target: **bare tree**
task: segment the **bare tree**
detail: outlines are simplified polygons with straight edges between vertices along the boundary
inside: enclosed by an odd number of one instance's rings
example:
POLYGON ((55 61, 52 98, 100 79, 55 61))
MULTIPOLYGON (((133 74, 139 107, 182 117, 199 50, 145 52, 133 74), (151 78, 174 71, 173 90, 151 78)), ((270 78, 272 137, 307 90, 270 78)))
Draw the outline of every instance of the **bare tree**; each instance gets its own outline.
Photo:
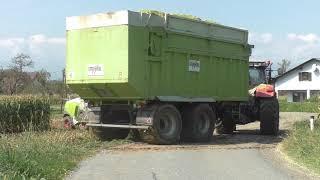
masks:
POLYGON ((0 68, 0 94, 1 93, 3 93, 3 88, 1 88, 2 87, 4 86, 4 81, 5 73, 3 67, 0 68))
POLYGON ((2 90, 7 94, 13 95, 15 92, 16 94, 16 92, 18 85, 17 75, 15 71, 11 69, 7 69, 9 70, 5 70, 4 73, 3 83, 2 90))
POLYGON ((35 80, 39 82, 41 86, 45 89, 47 93, 52 94, 52 93, 48 85, 48 82, 51 76, 51 74, 45 70, 43 69, 39 71, 36 74, 35 80))
POLYGON ((11 95, 15 94, 20 90, 28 83, 31 81, 31 78, 25 70, 26 68, 31 67, 32 67, 34 63, 33 62, 30 56, 29 56, 25 54, 22 53, 18 54, 14 57, 11 60, 10 68, 3 71, 3 75, 2 80, 3 85, 2 87, 4 92, 11 95))
POLYGON ((289 60, 283 59, 282 60, 282 61, 278 63, 279 66, 278 71, 278 75, 281 75, 288 71, 289 67, 291 63, 289 60))
POLYGON ((33 67, 34 63, 30 56, 22 53, 17 54, 15 57, 14 56, 11 60, 11 66, 10 64, 11 69, 15 69, 19 72, 23 72, 25 68, 29 67, 33 67))

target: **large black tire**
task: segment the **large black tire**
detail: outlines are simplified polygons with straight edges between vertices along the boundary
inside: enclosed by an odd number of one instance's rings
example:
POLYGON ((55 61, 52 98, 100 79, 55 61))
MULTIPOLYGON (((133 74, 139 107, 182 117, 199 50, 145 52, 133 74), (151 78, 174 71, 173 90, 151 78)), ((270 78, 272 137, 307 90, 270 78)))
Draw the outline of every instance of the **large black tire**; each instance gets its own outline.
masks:
POLYGON ((272 98, 268 99, 261 99, 260 102, 259 116, 260 124, 260 133, 263 135, 277 135, 279 131, 279 104, 277 99, 275 98, 272 98))
POLYGON ((199 142, 204 142, 208 141, 212 138, 216 120, 216 115, 213 109, 207 104, 196 104, 194 105, 188 105, 190 106, 184 108, 182 118, 183 116, 183 127, 181 136, 184 141, 199 142))
POLYGON ((156 104, 152 106, 154 106, 153 119, 153 125, 150 129, 146 130, 140 130, 142 140, 151 144, 176 144, 180 139, 180 135, 182 127, 182 124, 181 117, 180 113, 175 106, 168 104, 156 104))
POLYGON ((220 122, 215 125, 217 125, 216 128, 216 132, 219 134, 233 134, 236 129, 236 125, 232 117, 232 114, 227 112, 225 112, 221 118, 220 122))
POLYGON ((110 128, 94 127, 90 127, 89 130, 96 138, 103 141, 107 141, 115 139, 124 139, 128 136, 129 132, 129 130, 127 129, 116 129, 110 128))

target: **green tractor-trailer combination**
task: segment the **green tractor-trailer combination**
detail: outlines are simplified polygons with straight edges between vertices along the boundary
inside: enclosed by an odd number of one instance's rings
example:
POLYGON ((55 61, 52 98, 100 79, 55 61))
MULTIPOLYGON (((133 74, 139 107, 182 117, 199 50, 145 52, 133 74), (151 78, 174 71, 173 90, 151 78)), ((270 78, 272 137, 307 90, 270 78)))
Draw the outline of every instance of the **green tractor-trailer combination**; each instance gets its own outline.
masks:
POLYGON ((207 22, 196 19, 190 19, 175 15, 137 12, 129 11, 119 11, 112 13, 104 13, 86 16, 70 17, 66 18, 67 40, 66 80, 72 90, 89 103, 87 119, 87 124, 97 136, 104 139, 119 138, 127 136, 130 129, 139 134, 144 141, 157 144, 174 144, 180 140, 195 141, 207 141, 212 137, 215 126, 218 132, 231 133, 235 130, 235 124, 244 124, 260 120, 262 134, 277 134, 279 123, 279 110, 273 86, 267 84, 266 71, 270 65, 265 63, 249 63, 249 57, 253 46, 248 44, 248 31, 207 22), (248 95, 249 84, 253 87, 248 95))

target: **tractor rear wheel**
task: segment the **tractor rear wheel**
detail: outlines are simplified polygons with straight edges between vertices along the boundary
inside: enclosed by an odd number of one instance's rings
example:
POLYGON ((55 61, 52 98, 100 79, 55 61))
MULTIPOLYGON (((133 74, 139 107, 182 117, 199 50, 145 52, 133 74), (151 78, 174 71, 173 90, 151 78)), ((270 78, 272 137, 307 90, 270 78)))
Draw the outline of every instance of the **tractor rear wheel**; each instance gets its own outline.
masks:
POLYGON ((140 130, 141 135, 141 139, 149 143, 154 144, 173 144, 177 143, 180 139, 180 135, 182 127, 182 124, 181 117, 180 113, 175 106, 168 104, 154 104, 153 106, 152 104, 154 110, 152 119, 153 119, 153 127, 147 130, 140 130))
POLYGON ((216 128, 216 132, 219 134, 233 134, 236 129, 236 125, 232 117, 232 114, 230 113, 225 112, 221 118, 220 122, 217 124, 216 128))
POLYGON ((260 130, 261 134, 266 135, 277 135, 279 131, 279 104, 277 99, 275 98, 272 98, 268 99, 261 99, 260 102, 260 111, 259 115, 260 125, 260 130))
POLYGON ((183 111, 183 125, 182 136, 183 140, 187 141, 198 142, 203 142, 208 141, 212 138, 216 120, 216 115, 213 109, 207 104, 199 104, 195 105, 190 105, 186 107, 183 111))

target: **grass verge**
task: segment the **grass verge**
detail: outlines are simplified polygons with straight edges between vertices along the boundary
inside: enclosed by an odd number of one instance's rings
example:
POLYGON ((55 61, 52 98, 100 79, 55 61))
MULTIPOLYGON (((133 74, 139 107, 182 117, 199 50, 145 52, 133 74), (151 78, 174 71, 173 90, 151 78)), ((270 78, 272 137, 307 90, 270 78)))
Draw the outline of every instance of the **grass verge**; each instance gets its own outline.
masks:
POLYGON ((94 153, 99 149, 118 144, 125 143, 126 140, 121 141, 101 142, 92 137, 86 130, 50 130, 52 131, 40 132, 25 132, 20 134, 10 135, 4 135, 0 136, 0 179, 33 179, 31 178, 40 179, 42 178, 47 179, 63 179, 68 172, 77 166, 80 161, 94 153))
POLYGON ((283 149, 285 153, 295 161, 313 171, 317 173, 318 174, 320 174, 320 120, 317 120, 319 121, 315 123, 315 128, 313 132, 310 131, 308 122, 307 121, 299 122, 295 123, 293 128, 289 136, 283 143, 283 149))
POLYGON ((61 110, 61 105, 51 105, 50 108, 51 121, 53 119, 59 119, 61 120, 63 116, 63 106, 61 110))
POLYGON ((280 111, 281 112, 319 112, 318 106, 319 108, 320 106, 320 102, 288 102, 281 100, 279 101, 280 111))

